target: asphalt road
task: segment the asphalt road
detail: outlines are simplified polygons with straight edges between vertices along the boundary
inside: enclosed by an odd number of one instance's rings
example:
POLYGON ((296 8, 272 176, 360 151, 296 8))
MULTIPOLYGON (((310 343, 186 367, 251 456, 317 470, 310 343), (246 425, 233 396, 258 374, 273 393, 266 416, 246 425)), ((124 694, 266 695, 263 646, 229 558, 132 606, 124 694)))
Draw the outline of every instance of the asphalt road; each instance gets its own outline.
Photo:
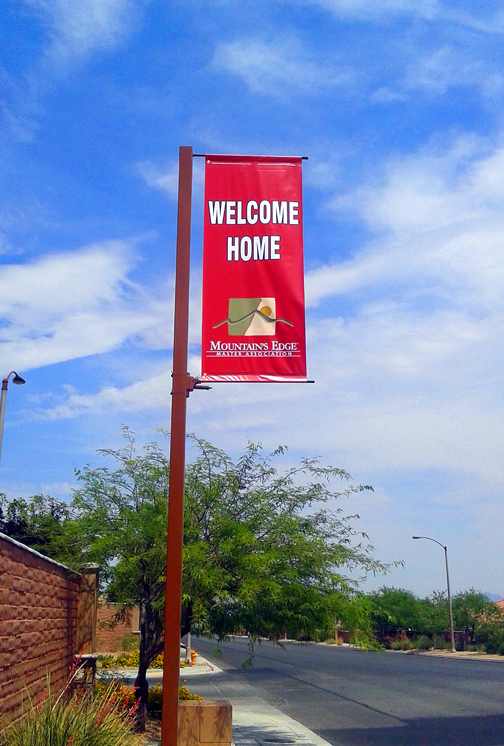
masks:
POLYGON ((226 679, 234 679, 238 688, 247 682, 256 686, 265 699, 336 746, 504 746, 504 662, 481 661, 388 653, 363 652, 347 648, 306 644, 286 643, 284 649, 269 643, 256 644, 253 668, 243 669, 242 665, 248 654, 246 640, 237 638, 221 645, 221 657, 215 655, 216 642, 193 638, 193 648, 226 671, 226 679))

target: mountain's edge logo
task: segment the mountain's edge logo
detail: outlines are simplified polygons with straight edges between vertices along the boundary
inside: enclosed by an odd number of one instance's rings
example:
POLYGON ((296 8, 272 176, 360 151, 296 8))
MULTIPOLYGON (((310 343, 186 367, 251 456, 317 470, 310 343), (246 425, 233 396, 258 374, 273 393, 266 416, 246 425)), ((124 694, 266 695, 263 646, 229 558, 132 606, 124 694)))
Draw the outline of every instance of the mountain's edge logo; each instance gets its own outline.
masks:
POLYGON ((228 318, 216 324, 211 328, 215 329, 224 324, 228 323, 228 335, 233 336, 274 336, 276 332, 276 323, 284 323, 292 327, 292 323, 285 319, 276 317, 276 299, 271 297, 267 298, 229 298, 228 318))

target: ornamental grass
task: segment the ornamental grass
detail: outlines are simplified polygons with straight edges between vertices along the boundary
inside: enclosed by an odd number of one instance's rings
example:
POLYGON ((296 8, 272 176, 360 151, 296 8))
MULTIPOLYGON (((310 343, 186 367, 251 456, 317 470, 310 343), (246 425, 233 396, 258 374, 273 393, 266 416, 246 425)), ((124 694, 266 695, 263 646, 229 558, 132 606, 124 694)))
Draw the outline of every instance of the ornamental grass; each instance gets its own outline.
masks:
POLYGON ((82 689, 70 696, 66 690, 57 698, 51 695, 48 685, 45 699, 37 705, 32 704, 28 696, 28 704, 21 718, 9 724, 5 719, 0 720, 0 746, 139 746, 144 743, 143 737, 133 731, 136 709, 127 705, 118 697, 116 688, 112 686, 100 697, 96 697, 82 689))

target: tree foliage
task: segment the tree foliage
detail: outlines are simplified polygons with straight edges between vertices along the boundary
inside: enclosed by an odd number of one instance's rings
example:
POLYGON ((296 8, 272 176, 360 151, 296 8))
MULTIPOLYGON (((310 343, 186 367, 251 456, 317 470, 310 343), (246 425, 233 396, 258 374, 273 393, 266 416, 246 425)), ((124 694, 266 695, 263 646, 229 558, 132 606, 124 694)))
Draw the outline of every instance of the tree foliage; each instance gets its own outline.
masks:
POLYGON ((410 591, 391 587, 383 587, 369 595, 372 608, 372 622, 373 628, 382 635, 393 636, 401 630, 413 630, 418 631, 423 629, 424 621, 424 614, 422 601, 410 591))
POLYGON ((471 643, 486 641, 490 638, 498 637, 502 638, 502 610, 484 594, 472 588, 470 590, 456 594, 453 599, 452 607, 455 628, 463 630, 469 635, 471 643))
POLYGON ((245 629, 253 636, 276 638, 284 631, 293 634, 301 631, 314 635, 332 626, 335 618, 355 621, 355 611, 349 602, 354 596, 354 585, 342 573, 343 568, 358 568, 364 572, 384 570, 382 564, 373 559, 367 537, 353 529, 352 522, 357 516, 343 517, 341 508, 320 508, 321 504, 369 488, 364 486, 351 486, 337 493, 330 486, 333 479, 348 481, 349 475, 340 469, 321 466, 316 459, 303 459, 299 465, 279 474, 272 462, 285 452, 282 447, 264 457, 259 445, 251 444, 236 463, 220 450, 203 440, 193 438, 199 456, 188 466, 186 474, 183 580, 183 631, 223 636, 245 629))
MULTIPOLYGON (((412 592, 402 589, 384 587, 368 595, 372 606, 371 618, 372 627, 381 640, 386 636, 392 637, 402 630, 420 635, 429 635, 433 640, 440 632, 449 630, 449 613, 447 593, 438 591, 423 599, 416 597, 412 592)), ((482 593, 473 589, 456 594, 452 599, 454 629, 465 633, 464 638, 469 644, 480 643, 489 643, 492 639, 502 643, 503 637, 502 631, 503 615, 502 610, 482 593)))
POLYGON ((71 559, 71 550, 68 544, 65 528, 66 523, 70 516, 70 509, 68 503, 40 494, 27 498, 16 498, 9 501, 4 493, 0 493, 0 532, 22 543, 39 552, 59 561, 64 562, 71 559))
POLYGON ((147 444, 141 455, 136 452, 133 434, 125 427, 126 446, 117 450, 103 449, 99 451, 103 456, 112 458, 117 468, 86 466, 75 473, 81 485, 75 492, 72 504, 74 519, 66 526, 75 542, 80 542, 80 562, 91 561, 99 564, 103 589, 109 601, 123 605, 124 610, 138 605, 140 611, 140 649, 139 670, 135 684, 138 696, 145 705, 149 694, 146 676, 148 665, 163 648, 164 603, 166 562, 166 534, 168 510, 169 464, 156 443, 147 444))

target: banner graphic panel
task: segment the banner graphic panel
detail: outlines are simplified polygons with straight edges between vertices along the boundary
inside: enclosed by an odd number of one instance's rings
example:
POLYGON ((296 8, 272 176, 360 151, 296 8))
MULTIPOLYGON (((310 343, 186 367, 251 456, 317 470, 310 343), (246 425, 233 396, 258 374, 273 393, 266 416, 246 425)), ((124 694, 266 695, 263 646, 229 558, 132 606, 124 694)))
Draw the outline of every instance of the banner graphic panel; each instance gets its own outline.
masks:
POLYGON ((206 155, 205 160, 205 197, 203 271, 202 381, 306 381, 302 200, 302 159, 296 157, 222 156, 206 155))

